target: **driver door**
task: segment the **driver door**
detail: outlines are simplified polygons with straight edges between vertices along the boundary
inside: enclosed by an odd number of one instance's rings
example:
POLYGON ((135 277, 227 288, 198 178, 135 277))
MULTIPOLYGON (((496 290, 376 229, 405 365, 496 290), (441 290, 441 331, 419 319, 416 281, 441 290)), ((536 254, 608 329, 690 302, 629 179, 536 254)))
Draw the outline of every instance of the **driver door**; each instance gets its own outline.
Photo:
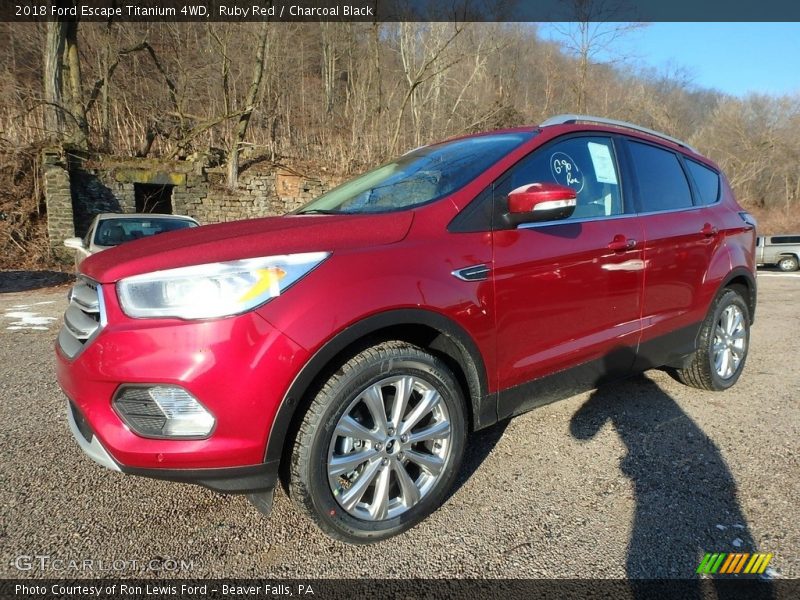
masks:
POLYGON ((601 380, 629 374, 640 335, 644 264, 642 227, 624 193, 612 137, 580 135, 556 140, 528 155, 494 184, 495 215, 506 211, 508 192, 528 183, 551 182, 572 187, 577 192, 577 205, 572 216, 558 221, 526 223, 513 228, 494 230, 493 239, 498 378, 500 391, 498 412, 501 419, 598 384, 601 380))

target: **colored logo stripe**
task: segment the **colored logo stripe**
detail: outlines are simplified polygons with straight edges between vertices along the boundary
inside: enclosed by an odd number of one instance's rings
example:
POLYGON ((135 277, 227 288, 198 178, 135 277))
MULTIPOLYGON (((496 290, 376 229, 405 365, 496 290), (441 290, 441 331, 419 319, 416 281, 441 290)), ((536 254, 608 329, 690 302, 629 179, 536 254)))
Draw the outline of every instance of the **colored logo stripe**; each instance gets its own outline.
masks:
POLYGON ((767 554, 754 554, 753 557, 748 565, 745 569, 744 573, 756 573, 760 574, 764 573, 773 556, 772 552, 767 554))
POLYGON ((696 571, 699 574, 738 574, 742 572, 746 574, 763 574, 773 557, 773 553, 756 553, 752 554, 746 553, 706 553, 696 571))
POLYGON ((727 558, 724 562, 719 572, 725 574, 732 573, 734 564, 739 560, 740 556, 739 554, 732 553, 727 555, 727 558))
POLYGON ((696 573, 708 573, 712 574, 716 573, 719 567, 726 555, 725 553, 706 553, 697 570, 696 573))

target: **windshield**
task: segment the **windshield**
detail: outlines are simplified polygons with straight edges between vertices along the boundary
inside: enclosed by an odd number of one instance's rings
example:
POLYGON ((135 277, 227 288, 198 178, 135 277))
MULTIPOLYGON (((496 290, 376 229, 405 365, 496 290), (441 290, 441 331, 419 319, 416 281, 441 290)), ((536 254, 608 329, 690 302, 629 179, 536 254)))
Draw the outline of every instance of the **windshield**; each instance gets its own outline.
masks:
POLYGON ((420 148, 337 187, 299 209, 296 214, 320 213, 327 214, 392 212, 417 206, 440 198, 457 191, 507 154, 532 137, 533 132, 516 132, 480 136, 457 140, 420 148))
POLYGON ((157 218, 128 219, 116 219, 115 218, 99 220, 95 236, 95 244, 101 246, 115 246, 130 241, 166 232, 198 226, 194 222, 183 219, 157 218))

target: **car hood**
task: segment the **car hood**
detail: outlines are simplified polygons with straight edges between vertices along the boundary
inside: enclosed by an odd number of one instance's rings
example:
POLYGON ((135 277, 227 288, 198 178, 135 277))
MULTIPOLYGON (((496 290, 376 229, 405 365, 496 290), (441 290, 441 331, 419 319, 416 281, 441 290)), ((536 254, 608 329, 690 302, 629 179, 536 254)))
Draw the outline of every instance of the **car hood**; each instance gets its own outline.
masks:
POLYGON ((204 226, 176 231, 126 243, 95 254, 84 260, 80 267, 82 273, 101 283, 110 283, 126 277, 156 271, 200 264, 312 251, 329 251, 389 244, 402 240, 409 231, 413 218, 412 212, 375 215, 292 215, 256 219, 204 226))

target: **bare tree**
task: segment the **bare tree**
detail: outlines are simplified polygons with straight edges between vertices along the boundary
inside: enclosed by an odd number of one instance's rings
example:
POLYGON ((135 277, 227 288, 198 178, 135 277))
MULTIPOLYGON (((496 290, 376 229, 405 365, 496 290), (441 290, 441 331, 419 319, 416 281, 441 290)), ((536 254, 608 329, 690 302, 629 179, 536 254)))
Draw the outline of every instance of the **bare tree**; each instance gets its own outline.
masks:
POLYGON ((607 0, 570 0, 569 4, 575 21, 554 25, 554 30, 561 36, 565 50, 577 58, 577 76, 568 79, 574 95, 575 109, 579 114, 587 111, 587 94, 591 64, 604 53, 608 53, 621 38, 635 30, 644 27, 645 23, 623 23, 610 21, 619 13, 621 5, 607 0))
POLYGON ((334 34, 336 30, 334 25, 329 22, 320 22, 322 61, 322 76, 324 84, 325 98, 325 112, 329 115, 333 112, 335 100, 334 96, 336 83, 338 54, 336 40, 334 34))
POLYGON ((79 53, 77 32, 79 23, 75 20, 69 20, 67 24, 65 40, 65 62, 68 67, 69 77, 69 83, 70 109, 74 122, 73 132, 71 141, 76 146, 84 149, 88 148, 89 130, 83 99, 81 64, 79 53))
POLYGON ((65 130, 65 115, 63 105, 63 59, 66 42, 68 24, 59 18, 47 23, 47 36, 44 54, 44 79, 43 83, 46 121, 46 127, 49 134, 60 140, 65 130))
POLYGON ((256 56, 253 65, 252 77, 245 101, 244 107, 235 128, 233 137, 229 151, 227 167, 227 183, 230 188, 235 189, 238 184, 239 164, 239 151, 247 130, 255 105, 264 71, 265 59, 269 38, 269 23, 265 21, 261 24, 259 33, 256 56))
POLYGON ((445 71, 462 59, 461 55, 450 55, 445 53, 464 28, 457 23, 435 24, 428 26, 436 34, 423 39, 423 26, 417 23, 399 23, 399 53, 407 88, 397 113, 390 149, 396 153, 405 110, 411 102, 414 116, 414 126, 415 141, 419 142, 419 115, 420 107, 416 100, 419 86, 445 71), (433 25, 442 26, 433 29, 433 25))

